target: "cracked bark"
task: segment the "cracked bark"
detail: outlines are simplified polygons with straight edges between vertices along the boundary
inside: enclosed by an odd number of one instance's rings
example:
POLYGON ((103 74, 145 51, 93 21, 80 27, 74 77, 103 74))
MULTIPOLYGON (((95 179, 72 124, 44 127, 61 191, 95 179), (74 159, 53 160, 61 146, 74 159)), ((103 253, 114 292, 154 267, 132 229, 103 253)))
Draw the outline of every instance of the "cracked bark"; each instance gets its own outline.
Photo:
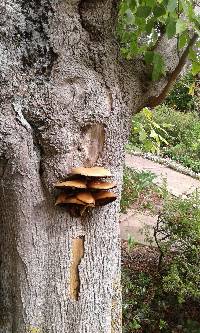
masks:
POLYGON ((1 183, 0 226, 0 333, 23 333, 27 332, 60 333, 121 333, 120 252, 118 216, 124 156, 124 145, 127 139, 131 115, 139 110, 148 98, 145 94, 145 74, 141 60, 135 61, 132 67, 120 59, 118 47, 114 37, 117 1, 100 0, 96 1, 56 0, 2 0, 0 6, 0 27, 1 31, 0 70, 1 79, 0 166, 1 183), (54 196, 53 183, 65 177, 71 166, 88 165, 103 165, 110 168, 119 185, 117 189, 119 198, 116 202, 94 210, 84 217, 79 218, 71 217, 65 209, 54 206, 54 196), (78 300, 70 299, 70 269, 73 259, 73 239, 84 237, 84 254, 78 266, 78 273, 80 282, 78 300))

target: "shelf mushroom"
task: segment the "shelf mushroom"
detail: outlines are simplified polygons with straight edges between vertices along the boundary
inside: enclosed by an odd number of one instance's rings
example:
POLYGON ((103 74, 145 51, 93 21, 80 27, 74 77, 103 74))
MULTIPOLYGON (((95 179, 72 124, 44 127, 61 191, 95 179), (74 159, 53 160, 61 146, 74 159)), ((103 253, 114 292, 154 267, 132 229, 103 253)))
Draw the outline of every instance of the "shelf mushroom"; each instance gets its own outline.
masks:
POLYGON ((60 193, 58 197, 57 197, 55 205, 64 204, 68 204, 72 203, 77 204, 84 204, 75 197, 71 196, 66 193, 61 193, 61 195, 60 193))
POLYGON ((112 202, 116 200, 117 196, 115 193, 106 191, 100 191, 96 193, 94 193, 95 205, 98 206, 102 206, 112 202))
POLYGON ((93 167, 89 168, 81 167, 76 167, 78 168, 73 168, 71 172, 72 175, 80 175, 88 177, 110 177, 112 176, 110 170, 102 167, 93 167))
POLYGON ((116 187, 116 183, 114 182, 108 182, 97 180, 99 181, 92 181, 87 183, 87 188, 93 190, 106 190, 111 189, 115 187, 116 187))
POLYGON ((55 185, 55 187, 59 189, 60 187, 60 189, 71 188, 78 188, 85 189, 87 188, 86 183, 86 181, 80 180, 69 180, 67 181, 61 182, 57 182, 55 185))
POLYGON ((88 191, 86 192, 81 192, 76 195, 76 197, 79 201, 83 202, 88 205, 93 205, 94 207, 95 203, 95 200, 91 193, 88 191))
POLYGON ((98 178, 112 177, 110 170, 103 167, 96 166, 96 167, 87 168, 83 167, 77 167, 72 169, 70 175, 72 178, 55 184, 55 188, 60 189, 65 192, 59 194, 56 201, 56 205, 63 204, 68 205, 71 212, 73 211, 73 206, 79 212, 79 216, 83 215, 87 208, 92 208, 96 206, 102 206, 110 203, 115 200, 116 200, 117 196, 115 193, 107 191, 117 186, 116 185, 116 182, 107 182, 98 178))

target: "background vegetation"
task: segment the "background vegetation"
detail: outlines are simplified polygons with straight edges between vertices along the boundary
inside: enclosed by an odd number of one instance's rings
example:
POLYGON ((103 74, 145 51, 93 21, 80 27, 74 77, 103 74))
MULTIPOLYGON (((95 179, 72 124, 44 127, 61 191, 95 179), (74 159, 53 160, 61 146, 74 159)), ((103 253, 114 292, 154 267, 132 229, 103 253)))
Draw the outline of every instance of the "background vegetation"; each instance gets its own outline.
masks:
MULTIPOLYGON (((122 281, 123 285, 123 303, 124 333, 155 333, 159 332, 170 333, 200 333, 200 258, 200 199, 198 193, 186 198, 174 198, 167 191, 165 187, 158 189, 154 183, 154 174, 147 172, 139 172, 125 168, 124 177, 124 186, 122 194, 121 209, 124 213, 128 208, 147 209, 158 214, 157 224, 154 229, 154 239, 149 241, 149 246, 138 245, 131 239, 124 244, 122 253, 123 267, 122 281)), ((197 74, 200 70, 200 62, 198 49, 199 43, 198 37, 193 45, 189 49, 189 57, 191 64, 191 71, 178 80, 164 104, 152 110, 146 108, 133 118, 128 150, 134 151, 148 152, 172 159, 191 169, 195 172, 200 172, 200 121, 199 81, 197 74)), ((137 56, 143 58, 149 77, 155 81, 166 75, 165 61, 160 53, 156 51, 157 42, 164 36, 169 39, 177 37, 177 50, 180 56, 191 41, 191 28, 199 34, 200 22, 199 16, 194 9, 196 2, 188 0, 122 0, 120 6, 118 28, 117 32, 121 43, 121 51, 124 57, 129 60, 137 56)))
POLYGON ((191 74, 189 73, 178 81, 168 98, 167 98, 166 103, 156 108, 152 111, 146 108, 141 112, 133 117, 132 124, 132 129, 129 142, 129 150, 133 151, 138 150, 144 152, 150 152, 158 154, 163 157, 168 157, 192 169, 196 173, 200 173, 200 121, 199 117, 200 111, 200 102, 195 94, 195 84, 197 85, 198 81, 191 78, 191 74))
POLYGON ((137 244, 130 238, 127 244, 124 241, 122 254, 123 264, 122 278, 123 286, 123 318, 124 322, 123 329, 124 333, 155 333, 159 332, 172 333, 184 332, 189 333, 200 333, 200 315, 199 311, 200 303, 200 198, 198 192, 186 198, 176 198, 169 194, 164 186, 163 189, 157 189, 153 183, 154 175, 127 169, 126 168, 124 178, 124 188, 122 194, 122 210, 137 202, 140 209, 152 208, 148 205, 144 207, 136 201, 142 197, 144 202, 154 202, 154 193, 159 194, 160 201, 157 224, 154 229, 154 234, 153 239, 148 239, 150 245, 146 246, 137 244))

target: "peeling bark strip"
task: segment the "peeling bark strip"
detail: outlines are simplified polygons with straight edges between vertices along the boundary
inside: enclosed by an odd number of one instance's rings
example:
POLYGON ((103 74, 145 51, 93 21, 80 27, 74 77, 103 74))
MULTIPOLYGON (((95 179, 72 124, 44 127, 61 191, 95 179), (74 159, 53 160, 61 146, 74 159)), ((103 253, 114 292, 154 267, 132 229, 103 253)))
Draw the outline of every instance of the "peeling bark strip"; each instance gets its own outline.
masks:
POLYGON ((70 295, 71 299, 78 301, 79 294, 80 288, 80 282, 79 271, 78 267, 84 255, 84 238, 82 237, 80 238, 76 238, 72 240, 72 260, 70 270, 70 295))

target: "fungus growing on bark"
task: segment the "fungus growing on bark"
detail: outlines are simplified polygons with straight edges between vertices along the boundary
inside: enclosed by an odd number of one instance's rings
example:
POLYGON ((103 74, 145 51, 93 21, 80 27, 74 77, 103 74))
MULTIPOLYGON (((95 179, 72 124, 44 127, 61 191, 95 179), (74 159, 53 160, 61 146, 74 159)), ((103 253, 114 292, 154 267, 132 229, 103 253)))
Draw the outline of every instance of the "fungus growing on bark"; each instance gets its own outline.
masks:
POLYGON ((115 193, 106 191, 99 191, 95 193, 94 192, 95 205, 100 206, 105 205, 109 203, 111 203, 111 202, 116 200, 117 196, 115 193))
POLYGON ((97 181, 90 181, 92 182, 88 182, 87 187, 87 188, 97 190, 104 190, 111 189, 115 187, 116 187, 116 183, 115 182, 111 182, 97 181))
POLYGON ((76 196, 71 196, 65 193, 61 193, 57 198, 55 205, 56 203, 56 205, 61 204, 74 204, 81 205, 85 205, 87 204, 82 201, 78 200, 76 196))
POLYGON ((93 196, 92 195, 89 191, 85 192, 82 192, 77 194, 76 197, 77 199, 86 204, 93 205, 95 205, 95 201, 93 196))
POLYGON ((66 199, 67 201, 70 197, 69 194, 65 193, 61 193, 57 198, 55 204, 56 205, 61 204, 65 204, 66 203, 66 199))
POLYGON ((71 172, 71 174, 76 175, 80 175, 88 177, 110 177, 111 175, 111 173, 109 169, 106 169, 102 167, 100 167, 96 166, 98 167, 93 167, 89 168, 81 167, 73 168, 71 172))
POLYGON ((60 204, 64 204, 69 205, 69 211, 71 214, 75 211, 78 212, 78 216, 82 216, 87 209, 94 208, 92 207, 105 205, 117 199, 116 193, 105 191, 116 187, 116 183, 99 180, 99 178, 110 177, 111 175, 110 170, 98 166, 89 168, 81 167, 73 168, 70 175, 72 175, 74 179, 69 179, 65 181, 56 183, 55 186, 57 189, 61 189, 65 191, 58 196, 56 201, 56 205, 60 204))
POLYGON ((75 196, 70 196, 72 197, 69 197, 62 203, 69 204, 84 205, 85 205, 87 204, 82 201, 78 200, 75 196))
POLYGON ((69 181, 60 182, 56 183, 55 186, 57 188, 77 188, 86 189, 87 185, 86 187, 86 181, 80 180, 67 180, 69 181))

